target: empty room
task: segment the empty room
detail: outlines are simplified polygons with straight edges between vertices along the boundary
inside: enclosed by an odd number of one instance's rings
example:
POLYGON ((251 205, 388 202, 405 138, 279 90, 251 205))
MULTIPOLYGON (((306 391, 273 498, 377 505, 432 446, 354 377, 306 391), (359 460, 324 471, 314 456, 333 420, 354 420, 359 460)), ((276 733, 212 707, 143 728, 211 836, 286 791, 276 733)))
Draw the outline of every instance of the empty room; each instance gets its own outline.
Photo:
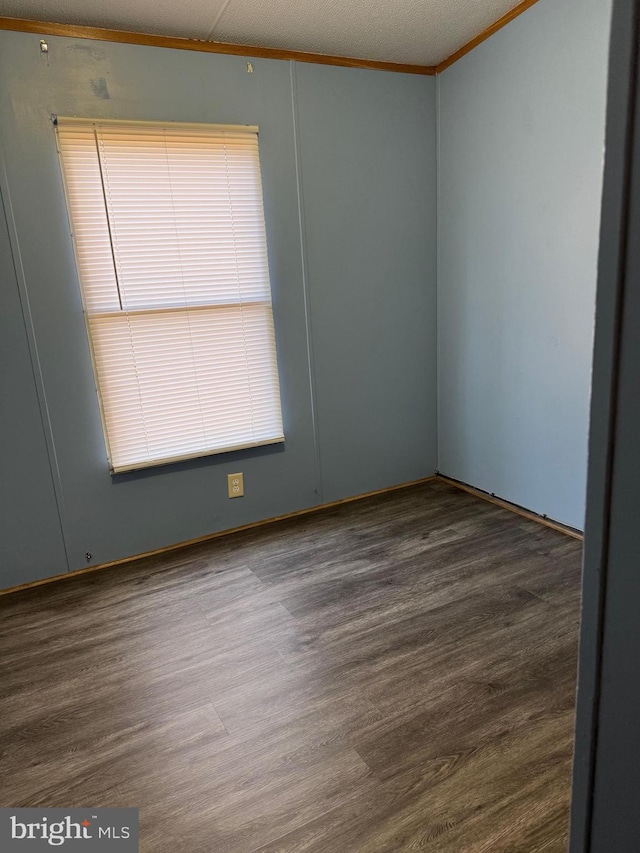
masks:
POLYGON ((183 4, 137 0, 1 0, 0 43, 0 851, 50 849, 210 853, 562 853, 569 840, 591 398, 612 10, 610 0, 299 0, 191 0, 183 4))

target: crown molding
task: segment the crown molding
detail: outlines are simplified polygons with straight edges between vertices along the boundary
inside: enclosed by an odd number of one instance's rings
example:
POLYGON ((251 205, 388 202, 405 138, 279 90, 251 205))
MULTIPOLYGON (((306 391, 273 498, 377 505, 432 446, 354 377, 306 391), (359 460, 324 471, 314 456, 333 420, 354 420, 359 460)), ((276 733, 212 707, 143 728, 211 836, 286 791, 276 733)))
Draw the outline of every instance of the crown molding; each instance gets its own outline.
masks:
POLYGON ((0 30, 6 30, 46 35, 114 42, 228 55, 284 60, 294 60, 300 62, 369 69, 433 76, 436 72, 435 66, 415 65, 304 52, 246 45, 157 35, 109 29, 3 17, 0 21, 0 30))
POLYGON ((0 29, 20 32, 150 46, 219 54, 294 61, 346 67, 370 69, 431 76, 441 73, 535 4, 539 0, 524 0, 436 66, 398 63, 255 46, 157 35, 110 29, 4 17, 0 17, 0 29))
POLYGON ((538 0, 524 0, 492 24, 436 66, 436 72, 438 75, 491 36, 538 2, 538 0))

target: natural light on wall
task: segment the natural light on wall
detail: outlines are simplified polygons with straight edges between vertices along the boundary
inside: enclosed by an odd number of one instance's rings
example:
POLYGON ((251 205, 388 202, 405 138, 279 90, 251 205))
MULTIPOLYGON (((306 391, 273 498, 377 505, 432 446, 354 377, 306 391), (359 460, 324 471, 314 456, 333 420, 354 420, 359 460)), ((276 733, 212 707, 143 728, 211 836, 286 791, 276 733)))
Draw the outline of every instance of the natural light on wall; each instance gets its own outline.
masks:
POLYGON ((283 441, 283 435, 262 195, 257 127, 106 122, 57 118, 57 137, 111 471, 117 472, 236 449, 283 441))

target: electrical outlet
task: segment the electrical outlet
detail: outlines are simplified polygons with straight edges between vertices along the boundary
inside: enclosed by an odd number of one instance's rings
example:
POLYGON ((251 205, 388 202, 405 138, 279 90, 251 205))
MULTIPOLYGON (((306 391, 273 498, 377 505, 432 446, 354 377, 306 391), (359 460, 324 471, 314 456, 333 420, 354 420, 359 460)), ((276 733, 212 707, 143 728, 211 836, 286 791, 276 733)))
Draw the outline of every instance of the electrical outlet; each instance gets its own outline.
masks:
POLYGON ((236 498, 244 496, 244 491, 243 472, 228 475, 228 498, 236 498))

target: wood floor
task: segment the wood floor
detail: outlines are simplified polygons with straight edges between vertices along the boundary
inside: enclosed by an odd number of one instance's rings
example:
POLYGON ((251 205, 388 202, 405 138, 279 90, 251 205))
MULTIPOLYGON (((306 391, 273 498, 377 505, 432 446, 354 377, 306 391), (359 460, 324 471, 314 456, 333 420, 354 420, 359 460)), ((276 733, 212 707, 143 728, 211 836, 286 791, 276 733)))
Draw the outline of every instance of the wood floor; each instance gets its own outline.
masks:
POLYGON ((0 598, 0 806, 139 806, 144 853, 396 853, 419 850, 431 853, 563 853, 566 847, 582 544, 438 481, 156 557, 0 598))

